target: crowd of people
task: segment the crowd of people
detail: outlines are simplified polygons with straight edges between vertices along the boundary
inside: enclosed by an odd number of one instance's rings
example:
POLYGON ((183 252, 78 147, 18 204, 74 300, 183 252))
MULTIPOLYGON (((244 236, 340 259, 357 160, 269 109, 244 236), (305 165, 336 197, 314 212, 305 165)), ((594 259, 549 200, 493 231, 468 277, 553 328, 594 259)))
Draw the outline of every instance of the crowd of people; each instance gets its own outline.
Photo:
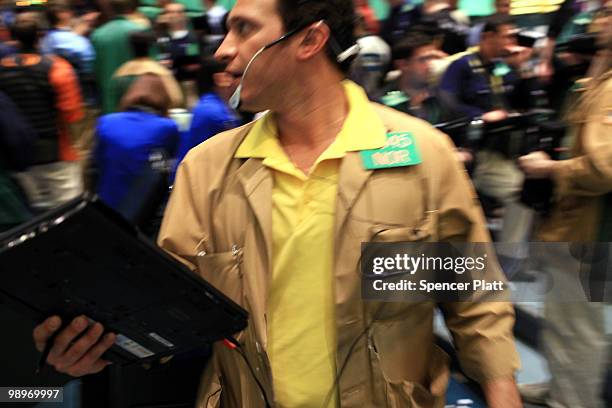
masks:
POLYGON ((147 166, 152 152, 161 150, 169 160, 184 156, 189 149, 217 133, 242 124, 242 118, 225 105, 231 83, 221 64, 213 62, 212 53, 223 37, 225 8, 209 1, 207 12, 190 18, 184 4, 165 1, 150 7, 141 7, 136 1, 76 2, 57 0, 42 5, 5 5, 2 20, 2 94, 8 107, 3 122, 3 193, 2 230, 9 229, 32 216, 56 207, 76 197, 87 190, 95 192, 111 207, 119 209, 121 201, 130 200, 129 188, 147 166), (13 130, 16 121, 21 131, 19 137, 13 130), (124 137, 137 129, 138 138, 124 137))
MULTIPOLYGON (((0 223, 5 229, 23 222, 25 216, 51 209, 89 189, 96 192, 113 207, 130 194, 125 188, 119 196, 108 197, 109 185, 129 184, 146 165, 151 151, 160 148, 157 131, 142 133, 140 141, 126 140, 116 132, 124 126, 99 128, 108 121, 102 116, 120 111, 154 111, 163 116, 179 118, 172 141, 162 145, 169 158, 177 158, 176 165, 189 149, 217 133, 247 122, 257 112, 235 112, 226 104, 237 83, 212 56, 225 35, 227 10, 214 2, 206 2, 204 14, 186 10, 187 4, 165 1, 145 7, 134 1, 77 2, 54 0, 43 6, 5 6, 2 21, 4 29, 1 91, 20 113, 18 120, 30 137, 19 137, 21 145, 9 140, 6 157, 23 156, 27 161, 15 165, 8 157, 3 165, 5 192, 13 203, 0 223), (164 86, 153 95, 153 87, 143 92, 151 94, 127 105, 121 101, 136 79, 145 74, 157 75, 164 86), (167 100, 167 106, 151 103, 151 99, 167 100), (24 90, 24 81, 37 80, 24 90)), ((561 119, 575 80, 583 76, 593 55, 592 49, 556 53, 550 44, 566 42, 593 31, 601 19, 593 2, 566 2, 555 15, 549 31, 517 27, 518 21, 510 15, 510 0, 495 0, 495 14, 472 21, 451 2, 430 0, 417 5, 402 1, 389 1, 389 17, 380 22, 367 1, 354 1, 357 18, 355 30, 359 51, 354 53, 349 77, 365 88, 370 99, 438 125, 460 120, 494 123, 543 106, 556 107, 554 116, 561 119)), ((531 220, 515 204, 523 183, 523 175, 514 162, 493 149, 482 149, 466 137, 455 139, 458 158, 474 171, 473 178, 478 190, 503 204, 508 218, 525 220, 507 225, 501 239, 512 242, 524 237, 531 220)))
MULTIPOLYGON (((457 171, 463 168, 470 177, 496 241, 521 244, 531 240, 581 242, 610 241, 612 228, 612 38, 611 1, 566 0, 540 27, 512 14, 511 0, 494 0, 494 14, 471 19, 450 0, 388 1, 389 15, 381 21, 366 0, 353 0, 348 23, 326 8, 278 0, 285 36, 266 43, 256 38, 263 29, 262 1, 239 1, 232 13, 213 1, 204 1, 202 11, 194 11, 188 1, 159 0, 154 5, 128 0, 75 1, 51 0, 43 6, 4 6, 0 50, 0 231, 10 229, 89 190, 120 212, 135 202, 150 205, 137 187, 159 153, 165 158, 169 172, 163 174, 168 186, 177 180, 159 237, 160 245, 196 269, 207 261, 191 252, 206 251, 204 235, 216 252, 237 240, 257 250, 245 255, 253 270, 266 269, 255 254, 272 256, 273 277, 270 299, 249 304, 254 321, 251 336, 266 339, 265 327, 277 334, 269 346, 274 377, 263 389, 290 406, 303 398, 350 406, 351 380, 334 381, 336 342, 349 342, 331 335, 338 322, 327 315, 339 297, 348 303, 352 292, 320 294, 305 282, 312 278, 302 266, 313 263, 323 272, 317 287, 332 277, 333 253, 353 254, 355 249, 332 235, 335 194, 353 206, 343 168, 330 164, 347 152, 377 148, 376 141, 347 136, 358 129, 421 132, 416 137, 426 157, 438 157, 428 180, 439 207, 439 239, 488 240, 480 215, 471 208, 471 188, 457 171), (252 228, 251 219, 210 207, 204 189, 216 190, 215 206, 240 209, 257 195, 233 202, 231 197, 241 197, 233 173, 254 176, 229 158, 247 161, 261 157, 274 172, 272 216, 254 211, 253 219, 275 222, 273 237, 252 228), (292 357, 300 336, 309 338, 308 346, 325 350, 315 368, 318 391, 313 394, 291 388, 304 386, 292 357), (308 330, 296 333, 288 316, 306 305, 286 302, 281 286, 297 297, 304 293, 324 299, 316 312, 325 322, 307 321, 308 330), (254 62, 264 50, 274 47, 286 52, 294 35, 308 29, 293 58, 303 64, 302 77, 287 77, 294 60, 272 60, 264 67, 254 62), (231 128, 243 144, 229 146, 229 137, 192 153, 195 146, 231 128), (437 137, 434 126, 452 138, 452 150, 428 139, 437 137), (292 257, 307 245, 315 246, 320 259, 292 257), (316 58, 322 46, 343 74, 316 58), (336 77, 340 77, 349 106, 339 103, 336 77), (316 205, 302 207, 303 192, 319 197, 316 205), (220 211, 210 226, 198 213, 220 211), (302 286, 287 282, 286 270, 293 270, 302 286), (229 101, 237 90, 242 93, 240 108, 229 101), (306 149, 299 140, 300 133, 313 137, 306 149), (255 243, 260 233, 273 252, 255 243), (304 123, 299 116, 320 119, 320 124, 304 123), (411 122, 394 115, 401 112, 419 120, 411 122), (259 117, 244 135, 239 129, 259 117), (282 146, 272 140, 277 132, 283 136, 282 146), (272 314, 264 323, 266 300, 272 314), (381 112, 364 107, 369 99, 381 112), (284 166, 285 152, 293 166, 284 166), (339 390, 326 394, 331 383, 339 390), (320 143, 327 134, 332 144, 320 143), (442 162, 450 157, 457 165, 442 162), (225 221, 229 231, 218 228, 225 221)), ((599 407, 607 349, 601 308, 588 302, 579 306, 548 304, 551 383, 545 387, 521 389, 523 397, 558 407, 599 407), (567 368, 581 360, 586 363, 581 374, 567 368), (553 329, 567 326, 579 327, 573 334, 553 329)), ((469 355, 459 356, 469 373, 480 380, 491 407, 515 407, 519 403, 510 383, 487 380, 506 380, 517 367, 511 338, 512 311, 503 304, 472 307, 446 305, 447 320, 461 353, 482 351, 491 362, 471 365, 469 355), (494 331, 483 322, 492 314, 499 320, 494 331), (462 320, 470 314, 474 331, 462 320)), ((421 372, 435 357, 433 351, 417 358, 388 346, 387 355, 424 363, 406 371, 383 358, 380 363, 396 374, 430 386, 430 402, 439 397, 431 378, 421 372)), ((76 376, 104 369, 98 348, 86 365, 54 354, 49 362, 76 376)), ((206 395, 213 399, 220 388, 219 369, 237 368, 227 351, 215 350, 217 356, 207 373, 206 395)), ((515 246, 497 255, 507 277, 524 273, 527 254, 515 246)), ((389 226, 401 218, 399 206, 375 199, 372 205, 389 226)), ((50 320, 34 332, 39 347, 59 325, 50 320)), ((241 383, 248 392, 242 396, 223 390, 234 402, 258 399, 259 390, 241 383)), ((380 176, 392 186, 421 189, 409 176, 405 183, 380 176)), ((555 254, 548 264, 555 274, 563 267, 562 254, 555 254)), ((349 377, 360 377, 357 357, 348 364, 349 377)), ((352 334, 349 311, 336 311, 352 334)), ((420 208, 424 205, 399 193, 398 200, 420 208)), ((407 398, 401 391, 389 391, 392 398, 407 398)), ((72 331, 79 333, 85 326, 78 321, 72 331)), ((349 218, 355 231, 361 231, 359 222, 349 218)), ((99 341, 108 348, 112 335, 99 341)), ((372 216, 358 204, 354 210, 372 216)), ((273 31, 276 14, 266 29, 273 31)), ((167 197, 157 203, 163 210, 167 197)))

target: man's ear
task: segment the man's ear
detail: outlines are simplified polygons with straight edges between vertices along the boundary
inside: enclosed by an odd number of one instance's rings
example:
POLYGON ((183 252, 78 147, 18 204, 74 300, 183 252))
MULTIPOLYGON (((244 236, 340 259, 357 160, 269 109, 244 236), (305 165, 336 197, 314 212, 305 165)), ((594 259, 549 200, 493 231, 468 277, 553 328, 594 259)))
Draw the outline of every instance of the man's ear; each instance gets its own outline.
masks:
POLYGON ((320 21, 310 26, 306 32, 306 33, 299 45, 297 53, 297 58, 300 60, 307 60, 315 56, 320 52, 325 50, 326 45, 330 37, 330 31, 329 26, 322 21, 320 21))

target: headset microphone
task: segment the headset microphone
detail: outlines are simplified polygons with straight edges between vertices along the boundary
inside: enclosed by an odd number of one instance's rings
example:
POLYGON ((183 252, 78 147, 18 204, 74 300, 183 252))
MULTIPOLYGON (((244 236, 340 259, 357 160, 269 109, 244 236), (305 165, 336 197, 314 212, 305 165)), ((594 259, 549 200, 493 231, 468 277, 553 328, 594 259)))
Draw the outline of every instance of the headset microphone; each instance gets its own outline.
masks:
POLYGON ((238 86, 232 95, 229 100, 229 104, 232 109, 236 110, 240 107, 241 103, 241 92, 244 78, 246 75, 251 64, 264 50, 268 48, 268 44, 257 51, 250 60, 247 65, 241 77, 240 82, 238 86))
MULTIPOLYGON (((293 35, 305 28, 312 23, 301 25, 283 35, 277 39, 259 49, 253 56, 249 61, 243 73, 238 86, 230 98, 229 103, 231 107, 235 110, 239 108, 241 104, 241 94, 243 82, 246 75, 250 67, 253 62, 262 52, 271 47, 289 38, 293 35)), ((320 20, 318 24, 322 23, 324 21, 320 20)))

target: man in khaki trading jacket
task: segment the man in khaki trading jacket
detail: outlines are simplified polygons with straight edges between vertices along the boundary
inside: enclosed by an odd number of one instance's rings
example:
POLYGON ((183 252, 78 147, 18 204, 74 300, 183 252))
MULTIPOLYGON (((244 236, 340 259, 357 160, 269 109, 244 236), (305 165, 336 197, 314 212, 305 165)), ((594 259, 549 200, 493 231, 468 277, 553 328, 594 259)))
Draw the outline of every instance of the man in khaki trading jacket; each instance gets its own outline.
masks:
MULTIPOLYGON (((352 1, 348 0, 303 1, 279 0, 238 0, 228 19, 229 33, 215 56, 227 63, 226 72, 234 76, 244 110, 269 112, 256 122, 218 135, 192 150, 181 164, 159 237, 159 244, 249 311, 249 327, 236 335, 252 372, 238 351, 217 343, 201 384, 198 407, 334 407, 442 407, 449 378, 448 357, 434 345, 433 326, 434 303, 365 303, 361 297, 360 251, 362 241, 489 241, 488 235, 473 190, 455 155, 449 139, 422 121, 369 102, 363 90, 344 78, 343 70, 354 52, 352 1), (390 154, 384 148, 391 132, 400 132, 403 148, 390 154)), ((520 407, 513 374, 519 365, 512 334, 514 319, 512 305, 502 302, 441 304, 465 373, 481 383, 489 407, 520 407)), ((77 360, 70 366, 59 352, 48 360, 66 372, 79 375, 103 369, 98 355, 81 354, 84 364, 77 360)), ((46 322, 34 335, 41 348, 50 332, 46 322)))
POLYGON ((542 223, 537 234, 538 239, 549 242, 574 244, 570 245, 549 244, 541 255, 541 270, 553 279, 555 291, 549 292, 545 302, 544 315, 546 321, 541 336, 542 347, 551 375, 550 383, 544 384, 523 384, 520 390, 525 401, 557 407, 596 408, 607 406, 602 397, 609 343, 606 333, 605 320, 606 281, 609 274, 609 262, 596 262, 591 266, 588 260, 577 255, 576 247, 590 248, 604 255, 603 249, 609 251, 609 244, 596 246, 595 242, 612 243, 612 1, 608 0, 595 17, 594 22, 599 51, 593 60, 577 101, 572 107, 568 116, 570 127, 564 144, 571 147, 562 160, 554 161, 544 152, 540 151, 521 157, 518 162, 528 178, 553 180, 555 188, 551 214, 542 223))

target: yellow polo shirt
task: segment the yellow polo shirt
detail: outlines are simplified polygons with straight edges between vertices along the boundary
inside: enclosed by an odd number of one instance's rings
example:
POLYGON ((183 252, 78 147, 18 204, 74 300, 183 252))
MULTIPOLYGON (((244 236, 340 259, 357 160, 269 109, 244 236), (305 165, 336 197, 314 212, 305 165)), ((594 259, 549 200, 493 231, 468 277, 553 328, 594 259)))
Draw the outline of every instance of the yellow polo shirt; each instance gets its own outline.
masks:
MULTIPOLYGON (((276 400, 280 407, 321 407, 334 381, 336 374, 336 333, 334 287, 334 225, 339 165, 346 152, 380 148, 386 144, 386 131, 382 121, 370 107, 367 97, 361 88, 349 81, 343 82, 349 106, 349 113, 336 140, 320 155, 307 176, 293 164, 279 143, 273 114, 268 114, 256 122, 234 156, 244 158, 252 157, 263 158, 263 164, 273 170, 274 184, 272 196, 272 226, 273 236, 272 276, 267 310, 268 352, 272 370, 276 400)), ((337 395, 334 393, 330 406, 337 406, 337 395)))

